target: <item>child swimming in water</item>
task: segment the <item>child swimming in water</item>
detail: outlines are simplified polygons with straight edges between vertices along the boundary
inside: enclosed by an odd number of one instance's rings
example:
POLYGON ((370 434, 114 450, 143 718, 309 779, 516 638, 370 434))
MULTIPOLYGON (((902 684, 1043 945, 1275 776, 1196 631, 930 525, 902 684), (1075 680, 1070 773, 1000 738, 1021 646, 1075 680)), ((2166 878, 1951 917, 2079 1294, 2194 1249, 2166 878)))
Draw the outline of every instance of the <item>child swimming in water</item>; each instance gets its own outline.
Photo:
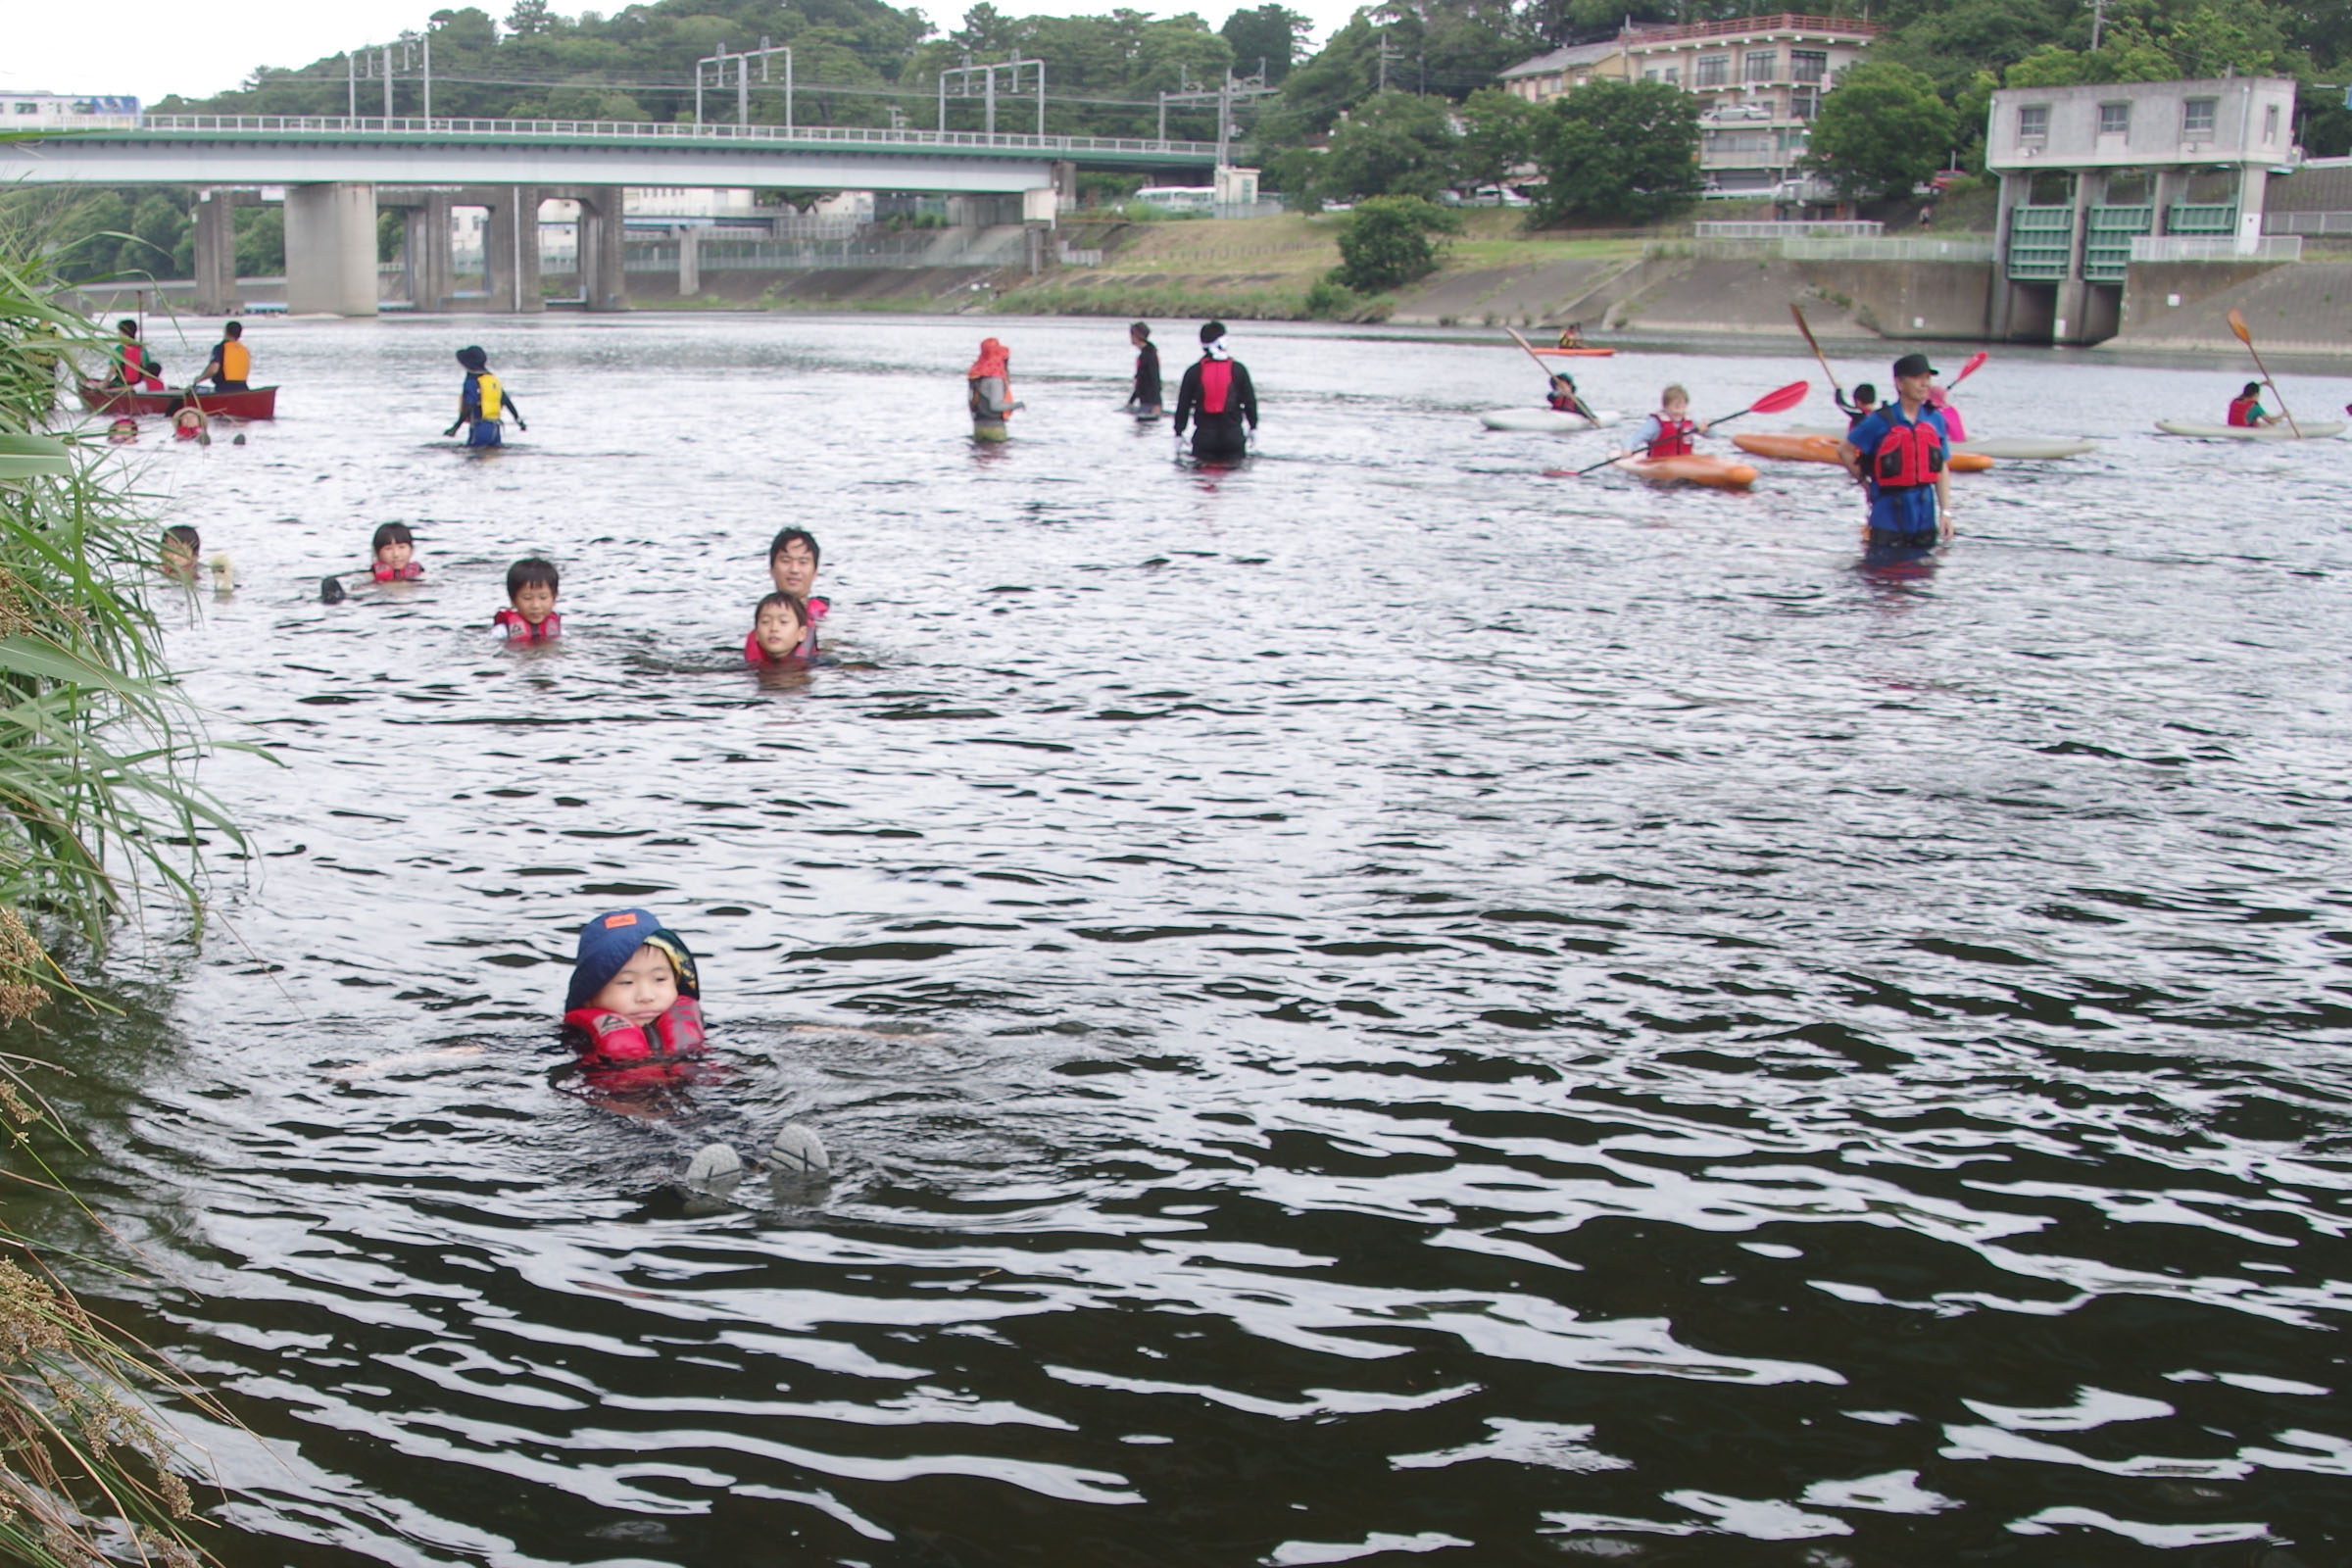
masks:
POLYGON ((769 667, 809 661, 816 653, 816 634, 807 606, 793 593, 779 591, 763 597, 757 606, 755 624, 743 645, 746 663, 769 667))
POLYGON ((377 582, 414 580, 422 577, 423 567, 414 561, 415 549, 413 533, 406 525, 388 521, 376 528, 371 541, 372 556, 371 576, 377 582))
MULTIPOLYGON (((604 913, 588 922, 579 935, 575 964, 565 996, 563 1033, 593 1088, 609 1092, 680 1086, 710 1078, 697 966, 683 939, 646 909, 633 907, 604 913)), ((777 1173, 821 1174, 829 1164, 821 1142, 800 1125, 788 1123, 776 1136, 768 1153, 777 1173)), ((722 1142, 705 1147, 687 1167, 690 1181, 708 1182, 731 1177, 743 1168, 739 1153, 722 1142)))
POLYGON ((160 547, 161 566, 168 575, 193 580, 202 546, 198 530, 191 525, 172 525, 165 530, 160 547))
POLYGON ((562 635, 561 616, 554 611, 559 585, 559 573, 552 564, 540 558, 526 558, 512 564, 506 577, 511 606, 496 612, 493 623, 510 643, 535 643, 555 640, 562 635))

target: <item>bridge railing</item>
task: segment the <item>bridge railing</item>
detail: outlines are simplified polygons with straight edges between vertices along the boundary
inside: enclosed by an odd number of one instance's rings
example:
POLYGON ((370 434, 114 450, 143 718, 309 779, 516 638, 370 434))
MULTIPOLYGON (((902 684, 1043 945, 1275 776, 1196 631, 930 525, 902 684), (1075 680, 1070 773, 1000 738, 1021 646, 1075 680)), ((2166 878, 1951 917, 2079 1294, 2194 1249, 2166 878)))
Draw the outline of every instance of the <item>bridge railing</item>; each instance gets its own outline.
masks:
POLYGON ((749 143, 996 150, 1078 155, 1123 153, 1214 159, 1214 142, 1065 136, 839 126, 442 118, 296 116, 147 115, 140 132, 204 135, 226 133, 383 137, 481 136, 703 143, 749 143))

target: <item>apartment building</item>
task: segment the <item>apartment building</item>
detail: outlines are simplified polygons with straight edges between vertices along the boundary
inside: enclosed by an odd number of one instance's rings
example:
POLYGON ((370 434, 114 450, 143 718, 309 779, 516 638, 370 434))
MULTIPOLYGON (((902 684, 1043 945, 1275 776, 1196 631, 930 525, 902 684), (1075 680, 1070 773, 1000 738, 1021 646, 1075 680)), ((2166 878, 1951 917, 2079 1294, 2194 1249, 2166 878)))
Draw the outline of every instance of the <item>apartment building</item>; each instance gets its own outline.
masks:
POLYGON ((1596 79, 1626 79, 1626 59, 1623 45, 1616 39, 1561 47, 1507 69, 1497 74, 1504 89, 1532 104, 1544 103, 1596 79))
POLYGON ((1726 194, 1770 192, 1800 174, 1811 123, 1825 95, 1884 27, 1854 19, 1782 13, 1679 25, 1633 25, 1620 36, 1630 78, 1677 85, 1701 100, 1699 165, 1709 188, 1726 194))

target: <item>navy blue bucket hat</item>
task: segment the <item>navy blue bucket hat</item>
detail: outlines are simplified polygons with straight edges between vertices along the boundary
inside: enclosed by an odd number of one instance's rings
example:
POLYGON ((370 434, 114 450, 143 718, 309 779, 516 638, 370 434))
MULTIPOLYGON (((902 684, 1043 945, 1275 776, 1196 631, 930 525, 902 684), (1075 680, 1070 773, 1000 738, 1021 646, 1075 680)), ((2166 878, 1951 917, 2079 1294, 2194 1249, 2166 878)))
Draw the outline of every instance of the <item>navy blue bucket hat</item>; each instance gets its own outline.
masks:
POLYGON ((605 913, 591 920, 580 932, 577 955, 564 1004, 566 1013, 586 1005, 614 977, 641 946, 652 945, 669 957, 681 996, 699 1000, 699 986, 694 957, 680 936, 661 926, 657 917, 644 908, 629 908, 605 913))

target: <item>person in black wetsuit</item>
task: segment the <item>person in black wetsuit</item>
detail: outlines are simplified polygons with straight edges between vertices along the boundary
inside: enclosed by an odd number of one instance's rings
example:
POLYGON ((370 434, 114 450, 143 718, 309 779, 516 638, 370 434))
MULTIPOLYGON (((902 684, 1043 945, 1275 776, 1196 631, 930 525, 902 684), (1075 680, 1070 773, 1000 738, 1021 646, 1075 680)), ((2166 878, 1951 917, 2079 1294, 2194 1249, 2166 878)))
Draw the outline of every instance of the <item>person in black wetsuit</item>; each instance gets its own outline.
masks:
POLYGON ((1130 339, 1137 352, 1134 381, 1127 407, 1128 411, 1140 416, 1158 417, 1162 412, 1162 376, 1156 346, 1152 342, 1149 323, 1137 321, 1130 326, 1130 339))
POLYGON ((1222 322, 1211 320, 1199 329, 1203 354, 1184 374, 1174 418, 1175 431, 1180 438, 1190 422, 1193 426, 1192 456, 1203 462, 1233 462, 1248 455, 1248 437, 1256 429, 1258 415, 1253 386, 1246 367, 1232 358, 1223 340, 1227 329, 1222 322))

